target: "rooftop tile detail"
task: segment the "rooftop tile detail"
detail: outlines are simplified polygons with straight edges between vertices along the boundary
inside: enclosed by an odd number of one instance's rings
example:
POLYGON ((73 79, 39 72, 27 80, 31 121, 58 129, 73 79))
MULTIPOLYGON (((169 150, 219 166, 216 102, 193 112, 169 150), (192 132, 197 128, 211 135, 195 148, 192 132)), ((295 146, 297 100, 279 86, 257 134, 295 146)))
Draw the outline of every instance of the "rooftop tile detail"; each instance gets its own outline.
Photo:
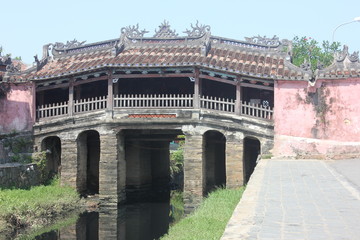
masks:
MULTIPOLYGON (((139 30, 139 26, 129 26, 121 29, 121 34, 119 38, 95 43, 87 44, 73 40, 65 44, 59 43, 45 45, 42 59, 37 61, 36 67, 23 71, 14 72, 8 75, 13 79, 18 81, 41 80, 70 76, 81 73, 92 72, 109 68, 122 69, 138 67, 136 68, 180 67, 197 66, 202 68, 211 69, 238 75, 261 78, 285 80, 309 80, 313 74, 290 63, 290 55, 283 50, 292 43, 287 40, 280 41, 276 36, 272 38, 260 37, 246 38, 246 41, 234 40, 210 35, 210 26, 197 23, 191 26, 192 30, 186 30, 187 37, 179 37, 170 27, 169 23, 164 21, 155 32, 154 37, 145 37, 147 30, 139 30)), ((319 76, 328 76, 336 78, 345 74, 353 76, 360 76, 360 70, 358 56, 348 54, 341 62, 340 55, 338 61, 328 68, 319 71, 319 76)))

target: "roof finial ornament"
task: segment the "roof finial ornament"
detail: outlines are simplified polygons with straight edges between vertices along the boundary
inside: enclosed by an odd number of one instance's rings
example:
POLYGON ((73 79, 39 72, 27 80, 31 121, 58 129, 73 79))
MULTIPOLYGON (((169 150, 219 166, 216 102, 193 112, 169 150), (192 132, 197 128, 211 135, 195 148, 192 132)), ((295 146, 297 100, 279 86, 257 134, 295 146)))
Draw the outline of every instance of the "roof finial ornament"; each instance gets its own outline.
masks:
POLYGON ((201 37, 211 30, 210 26, 208 25, 199 25, 199 23, 198 19, 194 27, 192 23, 191 26, 192 30, 185 29, 187 30, 185 31, 183 32, 189 35, 187 36, 189 37, 201 37))
POLYGON ((308 62, 307 59, 304 59, 304 62, 300 65, 300 69, 301 68, 306 71, 312 70, 311 69, 311 62, 308 62))
POLYGON ((355 52, 355 50, 353 53, 348 55, 349 60, 352 62, 358 62, 359 60, 359 51, 355 52))
POLYGON ((145 33, 147 33, 149 32, 144 29, 145 30, 139 30, 139 24, 135 25, 137 26, 133 25, 133 26, 130 25, 126 27, 121 28, 121 34, 125 34, 127 37, 132 38, 143 38, 145 33))
POLYGON ((15 73, 20 72, 21 68, 20 64, 19 63, 16 65, 12 62, 11 64, 6 66, 6 71, 9 73, 15 73))
POLYGON ((159 30, 156 30, 155 28, 155 35, 152 37, 159 38, 174 38, 178 37, 178 35, 175 30, 171 30, 170 27, 169 22, 165 20, 164 21, 159 27, 159 30))
POLYGON ((82 46, 86 41, 84 41, 80 42, 75 39, 71 41, 67 41, 66 44, 60 42, 56 42, 53 47, 54 48, 57 50, 64 50, 68 49, 82 46))
POLYGON ((339 52, 336 52, 335 54, 335 58, 337 62, 341 62, 345 60, 345 59, 348 54, 348 47, 349 46, 345 45, 343 46, 343 50, 339 52))
POLYGON ((261 37, 259 34, 258 36, 250 37, 245 37, 245 39, 246 41, 251 43, 254 44, 269 46, 279 46, 280 44, 279 38, 275 35, 271 38, 267 38, 266 36, 261 37))
POLYGON ((10 54, 4 55, 6 56, 1 56, 1 51, 0 53, 0 64, 3 65, 10 65, 12 62, 12 58, 11 60, 10 54))
POLYGON ((334 57, 337 62, 343 62, 346 58, 347 57, 350 62, 358 62, 359 60, 359 51, 355 52, 355 51, 351 54, 349 54, 348 50, 348 46, 346 45, 344 45, 343 50, 339 52, 336 52, 334 57))

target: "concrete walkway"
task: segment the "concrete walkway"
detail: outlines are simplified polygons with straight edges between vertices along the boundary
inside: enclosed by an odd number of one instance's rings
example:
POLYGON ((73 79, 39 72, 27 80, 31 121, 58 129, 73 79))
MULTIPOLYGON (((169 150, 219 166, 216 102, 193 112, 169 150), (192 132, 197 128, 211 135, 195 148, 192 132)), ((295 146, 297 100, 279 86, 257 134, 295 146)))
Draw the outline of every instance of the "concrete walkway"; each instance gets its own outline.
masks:
POLYGON ((232 239, 282 239, 286 240, 307 239, 319 240, 320 239, 332 240, 345 239, 360 239, 360 160, 346 160, 348 162, 311 160, 261 160, 257 166, 252 176, 241 200, 234 212, 221 239, 225 240, 232 239))

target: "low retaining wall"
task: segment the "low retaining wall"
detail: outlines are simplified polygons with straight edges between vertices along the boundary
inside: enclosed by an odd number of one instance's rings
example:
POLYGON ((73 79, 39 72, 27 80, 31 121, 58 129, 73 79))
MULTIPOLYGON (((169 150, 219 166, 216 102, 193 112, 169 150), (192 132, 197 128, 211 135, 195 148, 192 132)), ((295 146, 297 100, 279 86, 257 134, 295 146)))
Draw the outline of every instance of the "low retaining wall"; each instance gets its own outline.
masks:
POLYGON ((327 159, 335 160, 337 159, 341 159, 360 158, 360 142, 344 142, 331 140, 327 140, 308 138, 304 138, 289 136, 279 135, 275 135, 275 145, 273 151, 273 155, 279 157, 292 157, 301 159, 302 158, 327 159))
POLYGON ((0 188, 8 188, 10 187, 25 188, 37 185, 39 184, 39 175, 37 165, 32 163, 28 164, 9 163, 7 164, 0 164, 0 188))

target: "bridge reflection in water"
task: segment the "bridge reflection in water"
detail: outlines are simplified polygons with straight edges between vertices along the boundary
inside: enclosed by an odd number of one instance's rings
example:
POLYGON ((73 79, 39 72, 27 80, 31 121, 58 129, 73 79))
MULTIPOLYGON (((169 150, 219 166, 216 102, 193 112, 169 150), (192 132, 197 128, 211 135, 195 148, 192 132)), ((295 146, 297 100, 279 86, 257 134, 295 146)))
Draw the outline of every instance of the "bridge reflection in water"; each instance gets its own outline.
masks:
POLYGON ((128 204, 115 209, 102 209, 98 212, 88 212, 81 214, 76 223, 60 229, 45 233, 36 237, 36 239, 43 240, 47 239, 60 240, 69 239, 88 240, 105 239, 138 240, 157 239, 166 234, 171 224, 178 220, 174 216, 182 216, 178 214, 174 214, 174 211, 178 211, 170 202, 169 193, 167 196, 163 196, 163 199, 156 199, 156 201, 128 204))

